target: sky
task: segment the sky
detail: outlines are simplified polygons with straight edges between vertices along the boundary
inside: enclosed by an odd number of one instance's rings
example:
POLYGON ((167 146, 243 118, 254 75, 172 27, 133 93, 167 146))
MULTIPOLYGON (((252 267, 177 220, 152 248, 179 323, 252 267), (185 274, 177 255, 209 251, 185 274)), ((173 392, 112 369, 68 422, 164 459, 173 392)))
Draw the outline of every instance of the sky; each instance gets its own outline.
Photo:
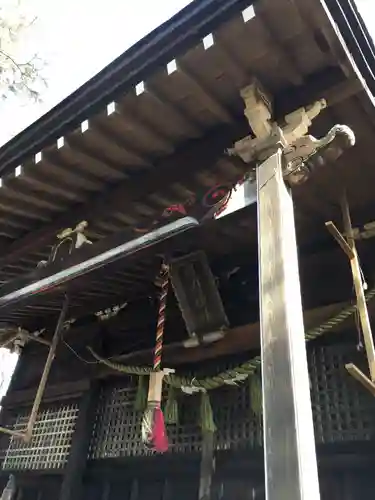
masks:
MULTIPOLYGON (((133 2, 117 0, 65 0, 57 5, 52 0, 24 0, 23 3, 33 17, 39 18, 23 43, 22 50, 27 54, 38 52, 47 64, 44 73, 48 86, 43 93, 41 104, 26 104, 14 98, 0 103, 1 126, 0 131, 0 145, 6 142, 45 113, 79 87, 129 47, 187 5, 191 0, 137 0, 133 2)), ((357 4, 370 32, 375 36, 375 0, 357 0, 357 4)), ((6 367, 5 371, 11 375, 15 362, 15 357, 6 355, 0 348, 0 373, 6 367)), ((10 0, 0 0, 2 5, 10 0)))
MULTIPOLYGON (((46 112, 79 87, 128 48, 144 36, 190 3, 190 0, 138 0, 134 1, 108 0, 65 0, 56 6, 56 2, 49 0, 23 0, 23 5, 32 17, 37 17, 37 21, 23 42, 23 48, 26 54, 38 52, 47 64, 44 74, 49 86, 42 94, 43 103, 39 105, 25 104, 14 98, 0 104, 0 112, 2 124, 0 128, 0 145, 7 141, 46 112)), ((1 0, 2 3, 13 0, 1 0)))
POLYGON ((359 11, 372 37, 375 38, 375 0, 355 0, 359 11))

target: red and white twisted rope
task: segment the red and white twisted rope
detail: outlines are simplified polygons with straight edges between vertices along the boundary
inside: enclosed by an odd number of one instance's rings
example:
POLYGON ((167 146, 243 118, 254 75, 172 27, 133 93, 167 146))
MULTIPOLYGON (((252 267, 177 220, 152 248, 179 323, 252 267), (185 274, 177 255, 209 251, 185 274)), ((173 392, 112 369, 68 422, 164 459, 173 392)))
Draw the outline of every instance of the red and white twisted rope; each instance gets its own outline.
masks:
POLYGON ((161 361, 163 345, 164 333, 166 314, 166 308, 167 298, 169 286, 169 267, 163 263, 162 272, 161 279, 162 277, 161 292, 156 332, 156 341, 154 353, 154 362, 153 367, 154 371, 159 371, 161 367, 161 361))

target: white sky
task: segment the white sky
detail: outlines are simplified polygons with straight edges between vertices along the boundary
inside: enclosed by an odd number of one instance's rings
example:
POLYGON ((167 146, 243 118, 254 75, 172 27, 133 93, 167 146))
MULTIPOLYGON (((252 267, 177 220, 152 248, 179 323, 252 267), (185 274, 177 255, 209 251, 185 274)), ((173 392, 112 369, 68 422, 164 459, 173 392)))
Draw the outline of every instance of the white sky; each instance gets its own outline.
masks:
POLYGON ((370 33, 373 38, 375 37, 375 0, 355 0, 359 11, 363 18, 364 22, 365 22, 370 33))
POLYGON ((25 50, 32 53, 38 52, 48 64, 45 73, 49 88, 43 93, 43 105, 24 104, 12 99, 0 105, 0 113, 2 125, 0 129, 0 144, 4 143, 38 118, 79 87, 133 44, 187 5, 191 0, 137 0, 133 1, 115 0, 65 0, 57 4, 52 0, 22 0, 32 14, 38 17, 38 21, 25 42, 25 50))
MULTIPOLYGON (((24 104, 13 98, 0 104, 1 125, 0 130, 0 146, 33 122, 93 76, 130 46, 188 4, 190 0, 138 0, 134 1, 114 0, 65 0, 57 4, 52 0, 24 0, 32 14, 38 17, 38 22, 25 43, 25 52, 38 52, 48 64, 45 73, 49 88, 43 93, 43 104, 24 104)), ((357 0, 360 11, 371 33, 375 35, 375 0, 357 0)), ((14 357, 7 358, 0 348, 0 372, 6 367, 9 374, 13 371, 14 357)), ((0 0, 4 4, 7 0, 0 0)))

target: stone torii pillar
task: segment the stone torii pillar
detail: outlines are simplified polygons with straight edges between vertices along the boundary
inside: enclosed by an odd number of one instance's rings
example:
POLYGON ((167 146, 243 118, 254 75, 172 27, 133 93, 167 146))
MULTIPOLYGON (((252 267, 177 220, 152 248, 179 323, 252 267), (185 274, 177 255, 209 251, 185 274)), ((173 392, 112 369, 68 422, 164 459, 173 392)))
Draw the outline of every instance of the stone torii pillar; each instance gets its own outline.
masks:
POLYGON ((257 183, 258 219, 259 283, 263 396, 265 487, 267 500, 319 500, 320 496, 304 331, 293 205, 290 187, 307 179, 313 167, 323 164, 327 155, 330 161, 337 158, 345 148, 354 144, 354 136, 348 127, 336 126, 321 141, 306 135, 312 119, 325 107, 325 101, 321 100, 306 108, 301 108, 285 117, 285 126, 281 128, 271 120, 271 101, 258 82, 254 82, 241 92, 245 105, 245 113, 255 138, 250 136, 238 141, 229 153, 238 155, 255 170, 257 183))

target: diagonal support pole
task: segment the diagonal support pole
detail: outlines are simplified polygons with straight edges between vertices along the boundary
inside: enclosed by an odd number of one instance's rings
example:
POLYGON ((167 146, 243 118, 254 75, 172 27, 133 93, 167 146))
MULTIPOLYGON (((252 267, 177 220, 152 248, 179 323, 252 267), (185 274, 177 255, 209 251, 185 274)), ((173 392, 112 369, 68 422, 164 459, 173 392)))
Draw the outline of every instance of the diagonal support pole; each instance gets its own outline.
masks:
POLYGON ((36 421, 47 383, 52 364, 56 354, 56 350, 63 330, 64 321, 65 321, 69 303, 67 294, 66 296, 65 294, 63 306, 61 310, 55 330, 41 378, 30 415, 26 428, 22 431, 15 431, 11 429, 0 427, 0 433, 4 433, 22 439, 27 443, 31 440, 34 427, 36 421))
POLYGON ((343 215, 344 229, 347 236, 348 244, 354 254, 350 261, 354 285, 357 301, 357 306, 362 329, 363 333, 371 380, 373 383, 375 380, 375 351, 374 344, 365 296, 361 273, 361 269, 354 239, 350 213, 349 207, 346 194, 344 194, 342 198, 341 205, 343 215))
POLYGON ((332 221, 326 222, 326 227, 334 237, 349 258, 352 274, 354 287, 356 296, 357 308, 362 329, 369 370, 370 378, 361 371, 357 366, 352 363, 346 364, 346 368, 350 375, 357 380, 368 390, 375 396, 375 350, 373 337, 366 301, 361 271, 360 264, 356 248, 348 202, 346 193, 344 193, 341 200, 341 207, 343 218, 346 239, 334 225, 332 221))
POLYGON ((266 500, 316 500, 320 498, 308 373, 301 299, 293 205, 292 198, 283 180, 282 167, 282 151, 279 149, 257 168, 259 270, 260 298, 261 350, 262 357, 264 448, 266 495, 266 500))

